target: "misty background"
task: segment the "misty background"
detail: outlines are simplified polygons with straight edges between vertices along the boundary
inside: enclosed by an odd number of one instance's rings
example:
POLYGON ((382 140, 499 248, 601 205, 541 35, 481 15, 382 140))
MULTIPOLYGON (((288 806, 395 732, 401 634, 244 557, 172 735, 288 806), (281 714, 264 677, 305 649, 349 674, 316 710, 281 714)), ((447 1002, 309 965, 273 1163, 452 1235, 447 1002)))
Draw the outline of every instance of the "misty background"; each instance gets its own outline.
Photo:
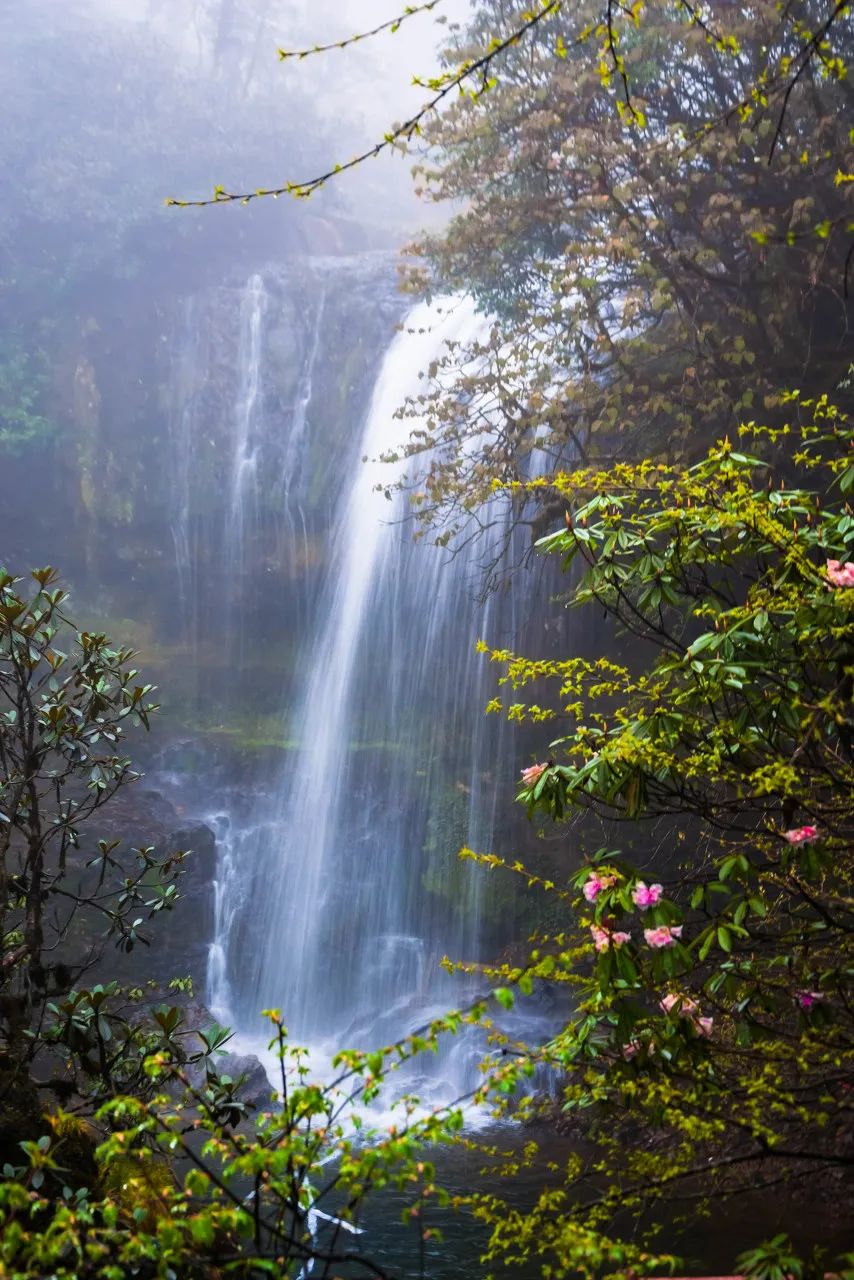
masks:
MULTIPOLYGON (((282 63, 276 51, 333 42, 398 15, 397 0, 182 0, 40 0, 0 9, 0 453, 0 547, 12 573, 53 563, 70 587, 74 622, 133 649, 162 706, 151 733, 133 745, 147 782, 114 811, 115 838, 203 849, 174 930, 181 956, 158 952, 159 977, 186 967, 218 1015, 247 1030, 270 999, 305 1005, 301 1029, 309 1038, 362 1002, 371 1016, 405 992, 404 1022, 447 997, 434 983, 442 954, 473 955, 508 934, 519 897, 496 891, 484 902, 456 852, 467 841, 489 846, 499 799, 516 770, 515 750, 496 719, 483 723, 493 677, 473 648, 478 635, 510 636, 531 607, 523 591, 499 601, 477 598, 478 562, 414 540, 405 498, 384 500, 385 468, 366 472, 361 461, 399 447, 413 424, 394 415, 443 352, 445 336, 476 340, 486 323, 468 303, 442 320, 399 289, 398 252, 436 212, 413 195, 410 156, 386 153, 303 200, 264 200, 215 208, 167 208, 163 201, 309 179, 370 146, 427 97, 410 79, 435 73, 448 23, 423 14, 350 49, 282 63), (350 984, 323 998, 327 953, 345 948, 350 984), (321 835, 315 805, 302 804, 317 775, 336 779, 321 835), (400 345, 407 316, 421 336, 400 345)), ((446 0, 436 13, 452 21, 469 11, 465 0, 446 0)))
MULTIPOLYGON (((6 3, 0 11, 3 128, 2 147, 4 257, 15 260, 13 237, 29 222, 86 219, 90 235, 99 229, 119 230, 148 216, 169 221, 178 235, 199 215, 164 210, 165 196, 208 197, 216 183, 238 190, 309 177, 365 148, 393 122, 416 110, 426 96, 410 79, 436 70, 435 50, 449 22, 465 15, 466 0, 446 0, 436 13, 411 17, 397 30, 322 57, 280 62, 277 48, 300 48, 336 41, 394 18, 400 6, 388 0, 124 0, 32 0, 28 3, 6 3)), ((324 194, 319 217, 346 212, 391 234, 411 231, 422 215, 411 193, 408 162, 387 156, 324 194)), ((293 215, 276 210, 280 222, 293 215)))
MULTIPOLYGON (((325 187, 309 201, 269 200, 212 209, 166 208, 166 197, 209 197, 217 183, 233 191, 310 178, 371 145, 392 123, 419 108, 426 94, 410 80, 435 70, 447 24, 468 12, 466 0, 445 0, 435 14, 414 16, 398 30, 326 55, 281 63, 276 50, 329 43, 389 20, 399 12, 393 0, 49 0, 0 6, 0 438, 5 464, 0 482, 6 557, 14 565, 52 560, 65 548, 63 567, 92 606, 126 614, 110 596, 111 584, 126 595, 126 581, 150 576, 151 562, 168 554, 142 527, 147 514, 164 525, 174 499, 158 472, 185 393, 175 383, 189 300, 220 287, 239 289, 213 303, 223 338, 228 312, 239 329, 240 290, 258 270, 331 254, 388 253, 378 298, 394 290, 394 254, 436 212, 413 196, 410 158, 389 152, 325 187)), ((364 299, 361 310, 378 314, 373 354, 347 352, 333 340, 335 366, 347 365, 365 376, 381 345, 389 340, 404 303, 392 305, 393 317, 364 299)), ((353 426, 327 417, 322 448, 353 426)), ((302 355, 296 331, 288 339, 295 369, 302 355)), ((281 403, 293 392, 285 376, 275 395, 281 403)), ((160 589, 146 607, 156 615, 160 589)))

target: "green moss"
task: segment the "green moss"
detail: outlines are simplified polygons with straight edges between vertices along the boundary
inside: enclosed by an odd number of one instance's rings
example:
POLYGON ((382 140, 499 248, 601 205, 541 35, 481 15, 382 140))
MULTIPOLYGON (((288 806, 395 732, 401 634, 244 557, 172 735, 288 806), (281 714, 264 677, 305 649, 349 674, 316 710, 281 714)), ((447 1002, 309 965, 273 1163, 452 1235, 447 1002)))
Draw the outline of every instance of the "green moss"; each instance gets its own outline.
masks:
POLYGON ((273 749, 290 751, 298 748, 299 742, 289 734, 287 724, 283 716, 274 714, 254 715, 249 712, 237 714, 220 706, 197 707, 172 703, 166 707, 170 727, 179 732, 185 732, 195 739, 222 742, 240 753, 273 749))
POLYGON ((299 741, 282 733, 266 733, 262 731, 260 725, 257 731, 237 725, 199 726, 197 721, 193 726, 187 725, 182 727, 192 728, 202 736, 227 742, 239 750, 244 751, 271 749, 290 751, 298 749, 299 741))
POLYGON ((57 424, 41 412, 47 386, 47 366, 44 353, 28 351, 19 340, 6 340, 0 348, 0 451, 19 454, 29 447, 43 444, 56 434, 57 424))

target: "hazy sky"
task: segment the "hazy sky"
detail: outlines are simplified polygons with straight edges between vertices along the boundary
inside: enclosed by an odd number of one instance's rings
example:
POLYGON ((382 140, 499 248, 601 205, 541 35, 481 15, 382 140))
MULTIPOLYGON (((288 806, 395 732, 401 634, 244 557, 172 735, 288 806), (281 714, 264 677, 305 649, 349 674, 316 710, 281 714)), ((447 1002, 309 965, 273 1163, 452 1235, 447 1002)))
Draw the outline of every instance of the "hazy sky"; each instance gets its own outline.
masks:
MULTIPOLYGON (((436 67, 435 50, 446 29, 442 22, 464 21, 472 0, 442 0, 433 12, 409 17, 395 34, 386 33, 325 58, 281 65, 277 57, 277 46, 327 44, 392 20, 406 8, 407 0, 70 0, 77 9, 98 12, 103 21, 123 20, 142 24, 182 47, 190 58, 199 54, 199 36, 214 13, 231 4, 240 26, 258 25, 258 71, 267 64, 271 78, 287 75, 317 82, 322 96, 328 96, 331 108, 340 105, 354 86, 365 86, 365 95, 347 105, 375 120, 401 116, 418 105, 424 93, 410 84, 413 74, 427 75, 436 67)), ((40 8, 40 0, 34 0, 34 10, 40 8)))
MULTIPOLYGON (((286 95, 290 85, 311 97, 314 112, 341 132, 340 145, 333 144, 334 154, 317 156, 319 165, 348 159, 353 152, 374 142, 392 124, 415 112, 425 99, 425 91, 412 85, 413 75, 428 75, 437 68, 436 49, 447 33, 447 23, 465 21, 472 0, 443 0, 433 12, 408 18, 396 33, 387 32, 345 50, 299 61, 280 62, 276 48, 326 44, 378 25, 401 14, 408 0, 64 0, 65 4, 97 17, 98 23, 129 22, 173 46, 186 67, 201 69, 210 55, 212 32, 223 11, 229 11, 236 28, 253 43, 253 83, 286 95)), ((411 194, 408 161, 386 155, 366 172, 351 174, 340 180, 340 190, 360 215, 370 217, 387 198, 386 220, 432 221, 436 210, 418 204, 411 194)), ((267 185, 283 175, 273 156, 269 172, 257 174, 258 185, 267 185)), ((37 11, 45 0, 30 0, 37 11)), ((310 175, 288 173, 288 177, 302 179, 310 175)))
MULTIPOLYGON (((333 43, 401 15, 408 0, 0 0, 0 188, 5 208, 17 217, 121 223, 131 216, 173 216, 164 209, 165 197, 208 198, 217 184, 238 191, 305 182, 371 148, 392 125, 415 114, 429 93, 412 85, 413 75, 428 76, 438 68, 437 51, 452 23, 466 20, 471 0, 443 0, 432 13, 410 16, 398 30, 302 60, 280 61, 277 50, 333 43)), ((416 158, 389 151, 335 180, 310 205, 321 216, 349 217, 398 243, 447 212, 415 198, 410 170, 416 158)))

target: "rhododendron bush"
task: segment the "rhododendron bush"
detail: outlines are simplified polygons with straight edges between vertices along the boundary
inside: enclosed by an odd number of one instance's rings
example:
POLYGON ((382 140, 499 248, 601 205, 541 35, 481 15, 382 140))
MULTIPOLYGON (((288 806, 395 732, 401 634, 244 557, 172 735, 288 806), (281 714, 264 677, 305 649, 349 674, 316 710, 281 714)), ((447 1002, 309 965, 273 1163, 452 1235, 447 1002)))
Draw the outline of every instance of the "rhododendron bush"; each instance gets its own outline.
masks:
MULTIPOLYGON (((609 658, 533 661, 503 650, 488 651, 503 673, 492 711, 554 730, 537 754, 548 763, 523 773, 518 797, 554 845, 553 824, 566 823, 564 880, 545 880, 521 863, 466 850, 463 854, 522 875, 553 899, 562 927, 536 938, 527 963, 504 972, 525 993, 540 982, 574 988, 574 1015, 545 1046, 517 1045, 501 1070, 505 1090, 534 1065, 552 1069, 569 1122, 596 1138, 593 1155, 578 1158, 523 1222, 529 1246, 560 1274, 580 1260, 583 1241, 653 1240, 661 1218, 683 1212, 692 1222, 704 1207, 725 1222, 731 1198, 770 1188, 797 1207, 804 1192, 848 1215, 839 1179, 854 1163, 854 918, 852 790, 854 786, 854 540, 852 426, 830 402, 792 396, 776 405, 777 427, 744 426, 738 446, 723 440, 691 469, 650 463, 563 475, 547 483, 566 505, 565 522, 539 545, 572 572, 570 606, 604 609, 617 626, 609 658), (604 848, 584 847, 593 830, 604 848)), ((828 1245, 827 1219, 794 1209, 799 1249, 828 1245)), ((493 1256, 506 1255, 508 1208, 493 1197, 479 1208, 493 1226, 493 1256)))

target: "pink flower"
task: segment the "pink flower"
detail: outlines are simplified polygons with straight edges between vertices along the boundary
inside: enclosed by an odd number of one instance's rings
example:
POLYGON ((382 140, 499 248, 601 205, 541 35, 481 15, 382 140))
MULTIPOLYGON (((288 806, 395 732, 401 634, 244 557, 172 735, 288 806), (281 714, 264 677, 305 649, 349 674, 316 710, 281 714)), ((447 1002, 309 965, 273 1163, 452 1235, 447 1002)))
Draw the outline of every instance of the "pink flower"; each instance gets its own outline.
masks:
POLYGON ((659 1003, 661 1008, 667 1015, 675 1010, 680 1016, 693 1017, 698 1011, 698 1005, 694 1000, 684 994, 672 993, 664 996, 659 1003))
POLYGON ((854 563, 850 562, 841 563, 837 560, 828 560, 825 571, 828 581, 835 587, 841 588, 854 587, 854 563))
POLYGON ((521 770, 522 781, 526 787, 532 788, 549 766, 545 763, 539 763, 521 770))
POLYGON ((682 926, 669 926, 663 925, 656 928, 644 930, 644 937, 649 946, 656 949, 661 949, 673 946, 682 935, 682 926))
POLYGON ((590 929, 596 952, 603 952, 612 946, 617 948, 631 941, 631 936, 628 932, 612 931, 596 925, 591 925, 590 929))
POLYGON ((697 1002, 687 995, 680 993, 669 993, 660 1000, 660 1007, 667 1014, 674 1013, 678 1016, 688 1019, 695 1030, 699 1035, 707 1038, 711 1036, 713 1028, 713 1017, 699 1016, 699 1007, 697 1002))
POLYGON ((648 886, 642 881, 638 881, 632 892, 632 899, 637 907, 642 910, 646 909, 657 904, 663 893, 663 888, 661 884, 653 884, 648 886))
POLYGON ((811 842, 818 838, 818 829, 813 825, 804 825, 804 826, 796 828, 783 832, 783 837, 790 845, 798 845, 811 842))
POLYGON ((822 993, 813 991, 804 991, 797 993, 796 999, 802 1010, 809 1011, 816 1002, 822 1000, 822 993))
POLYGON ((610 872, 601 873, 594 871, 585 883, 583 887, 583 892, 584 896, 588 902, 594 902, 599 893, 612 887, 617 881, 616 873, 610 872))

